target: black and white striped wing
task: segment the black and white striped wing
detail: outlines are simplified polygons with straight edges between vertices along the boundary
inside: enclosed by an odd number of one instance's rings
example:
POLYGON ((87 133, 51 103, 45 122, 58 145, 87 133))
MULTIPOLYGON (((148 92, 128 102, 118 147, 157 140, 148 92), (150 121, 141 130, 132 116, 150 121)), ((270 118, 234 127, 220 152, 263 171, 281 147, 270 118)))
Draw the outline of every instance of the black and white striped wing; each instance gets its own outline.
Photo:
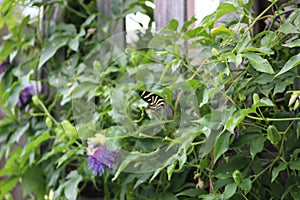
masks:
POLYGON ((148 91, 139 91, 139 94, 142 99, 147 103, 148 103, 148 107, 151 109, 157 110, 163 107, 164 107, 165 102, 163 98, 155 94, 148 91))

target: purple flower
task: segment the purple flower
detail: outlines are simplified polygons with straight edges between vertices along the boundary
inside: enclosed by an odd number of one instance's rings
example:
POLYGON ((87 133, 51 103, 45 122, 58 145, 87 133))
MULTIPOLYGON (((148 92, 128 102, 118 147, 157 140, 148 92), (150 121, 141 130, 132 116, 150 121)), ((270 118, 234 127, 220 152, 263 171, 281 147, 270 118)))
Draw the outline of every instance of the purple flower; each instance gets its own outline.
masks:
POLYGON ((34 93, 34 90, 32 86, 27 86, 29 87, 25 87, 22 91, 19 97, 18 103, 18 107, 20 108, 24 105, 30 101, 31 101, 31 99, 34 93))
POLYGON ((6 69, 10 66, 10 63, 7 61, 3 62, 0 64, 0 74, 4 73, 6 69))
POLYGON ((273 28, 274 29, 278 29, 281 23, 282 24, 283 23, 280 18, 276 18, 274 22, 273 22, 269 19, 267 19, 268 23, 266 28, 269 29, 273 28))
POLYGON ((93 173, 97 175, 98 174, 101 176, 104 172, 104 167, 106 166, 110 168, 108 169, 112 169, 112 165, 117 162, 117 151, 113 151, 113 152, 107 150, 105 146, 100 146, 95 149, 94 150, 88 158, 89 168, 93 168, 93 173))
POLYGON ((286 6, 285 8, 284 6, 284 11, 288 11, 285 15, 286 20, 289 16, 290 16, 291 12, 294 8, 294 6, 286 6))
POLYGON ((284 9, 285 14, 281 17, 277 17, 274 21, 274 18, 273 20, 271 19, 267 19, 267 24, 266 28, 269 29, 273 28, 274 29, 278 29, 281 24, 283 24, 284 20, 286 20, 290 15, 294 8, 294 6, 288 6, 284 7, 284 9))

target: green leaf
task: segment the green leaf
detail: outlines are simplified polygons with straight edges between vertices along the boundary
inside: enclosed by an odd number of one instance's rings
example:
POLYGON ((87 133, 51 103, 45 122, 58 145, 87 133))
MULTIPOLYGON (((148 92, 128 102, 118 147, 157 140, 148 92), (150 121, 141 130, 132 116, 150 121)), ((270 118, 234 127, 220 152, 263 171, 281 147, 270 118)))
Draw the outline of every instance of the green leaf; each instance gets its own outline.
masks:
MULTIPOLYGON (((223 198, 222 195, 221 195, 217 193, 218 194, 212 194, 200 195, 198 199, 205 200, 218 200, 223 198)), ((190 200, 188 199, 187 199, 185 200, 190 200)), ((196 200, 194 199, 193 199, 191 200, 196 200)))
POLYGON ((272 144, 277 145, 281 139, 281 135, 274 125, 270 125, 267 129, 267 138, 272 144))
POLYGON ((91 24, 96 17, 96 16, 97 15, 93 14, 91 15, 86 19, 84 23, 82 23, 81 28, 83 28, 91 25, 91 24))
POLYGON ((178 200, 174 194, 170 193, 164 193, 158 194, 158 193, 153 195, 156 197, 152 198, 154 200, 159 200, 163 199, 164 200, 178 200))
POLYGON ((236 48, 239 55, 243 55, 241 53, 241 51, 247 47, 250 41, 249 37, 247 36, 245 36, 243 37, 237 41, 237 43, 236 48))
POLYGON ((275 106, 272 101, 268 98, 266 97, 262 97, 264 98, 261 98, 257 104, 253 105, 253 107, 264 107, 265 106, 270 107, 275 106))
POLYGON ((286 72, 299 65, 300 63, 300 52, 299 54, 292 56, 286 63, 280 71, 281 72, 279 72, 274 76, 276 77, 286 72))
POLYGON ((9 156, 6 160, 5 166, 0 170, 0 176, 4 176, 11 175, 19 174, 22 167, 19 162, 15 162, 18 161, 19 161, 21 152, 22 152, 22 148, 18 148, 14 150, 12 150, 9 152, 9 156))
POLYGON ((179 164, 179 168, 177 169, 182 169, 182 167, 184 167, 185 162, 186 164, 187 156, 186 149, 184 148, 182 148, 181 155, 180 154, 178 158, 179 164))
POLYGON ((74 150, 70 150, 63 154, 63 156, 62 156, 56 161, 57 165, 57 167, 59 167, 66 162, 68 162, 71 157, 72 159, 73 155, 76 155, 77 151, 78 150, 72 149, 74 150))
POLYGON ((216 27, 211 30, 211 34, 214 36, 222 34, 225 34, 234 35, 235 33, 227 28, 223 25, 221 26, 216 27))
POLYGON ((239 170, 235 170, 232 175, 233 179, 234 179, 235 183, 240 184, 240 183, 243 178, 242 174, 239 170))
POLYGON ((3 61, 14 52, 17 46, 17 42, 16 41, 12 41, 6 40, 1 44, 2 47, 0 51, 0 60, 3 61))
POLYGON ((28 129, 30 124, 28 122, 26 125, 18 127, 16 131, 13 133, 9 139, 8 144, 9 142, 9 144, 14 142, 18 143, 22 135, 26 134, 25 133, 28 129))
POLYGON ((284 92, 286 87, 291 84, 289 83, 287 84, 283 83, 287 81, 285 80, 281 82, 279 82, 277 83, 274 89, 273 95, 275 95, 275 94, 284 92))
POLYGON ((250 144, 250 153, 252 157, 252 160, 255 156, 255 155, 263 150, 264 144, 266 140, 266 138, 262 135, 258 135, 256 139, 253 140, 250 144))
MULTIPOLYGON (((61 170, 56 170, 52 172, 51 175, 51 176, 47 182, 47 187, 50 188, 48 187, 53 186, 57 185, 57 183, 60 177, 61 170)), ((64 169, 63 167, 62 169, 64 169)))
POLYGON ((25 88, 17 82, 15 83, 11 86, 10 85, 9 91, 10 93, 8 97, 8 102, 10 106, 11 109, 13 109, 16 105, 18 103, 20 92, 25 88))
POLYGON ((239 6, 243 7, 245 4, 244 0, 237 0, 239 6))
POLYGON ((256 105, 259 101, 260 99, 258 94, 256 93, 254 93, 252 97, 253 101, 253 105, 256 105))
POLYGON ((265 96, 269 96, 270 93, 273 88, 273 85, 271 84, 267 84, 269 85, 259 85, 258 88, 261 93, 265 96))
POLYGON ((214 146, 214 163, 216 163, 216 162, 222 154, 228 150, 229 146, 229 138, 231 134, 230 132, 224 132, 217 140, 215 145, 214 146))
POLYGON ((181 62, 182 61, 177 59, 170 62, 173 63, 171 65, 171 69, 173 74, 178 68, 179 66, 180 68, 181 62))
POLYGON ((260 48, 254 47, 247 47, 243 49, 242 48, 241 53, 250 52, 257 52, 261 53, 265 55, 270 55, 274 53, 270 48, 264 47, 258 47, 260 48))
MULTIPOLYGON (((297 159, 300 152, 300 148, 298 148, 294 150, 292 154, 292 159, 297 159)), ((300 126, 299 125, 299 127, 300 127, 300 126)))
POLYGON ((276 179, 280 172, 286 169, 287 167, 287 163, 280 163, 279 165, 272 170, 272 177, 271 182, 272 182, 276 179))
POLYGON ((82 180, 82 176, 77 174, 79 173, 76 171, 72 171, 67 177, 68 181, 66 182, 66 186, 64 190, 65 197, 69 200, 75 200, 77 199, 77 195, 79 191, 78 186, 78 185, 81 181, 82 180))
POLYGON ((61 145, 54 146, 51 150, 52 151, 46 152, 47 153, 43 154, 42 158, 37 162, 39 163, 49 159, 49 158, 66 150, 67 146, 65 144, 61 144, 61 145))
POLYGON ((51 129, 53 124, 53 123, 50 117, 46 117, 45 122, 45 123, 49 129, 51 129))
POLYGON ((250 52, 246 52, 242 54, 244 57, 248 59, 250 63, 253 67, 255 69, 260 72, 262 72, 270 74, 274 74, 274 71, 272 67, 268 61, 269 60, 267 60, 263 58, 259 55, 255 53, 250 52))
MULTIPOLYGON (((192 38, 197 37, 202 35, 204 34, 202 33, 206 33, 204 27, 200 26, 197 27, 192 29, 187 30, 185 33, 185 37, 188 38, 192 38)), ((205 36, 201 36, 203 37, 205 36)))
POLYGON ((239 185, 239 187, 242 191, 243 189, 243 191, 245 195, 249 192, 250 192, 252 186, 252 182, 251 182, 250 178, 246 178, 248 179, 243 179, 239 185))
POLYGON ((254 83, 262 84, 262 85, 273 81, 274 79, 274 75, 269 74, 265 74, 265 73, 260 75, 254 79, 254 83))
POLYGON ((61 197, 61 194, 64 189, 64 194, 67 200, 75 200, 77 197, 78 191, 79 193, 78 185, 81 181, 82 180, 82 176, 77 174, 79 173, 78 172, 74 170, 70 172, 66 178, 68 180, 64 182, 60 182, 59 186, 55 191, 53 199, 60 199, 57 197, 61 197))
POLYGON ((261 93, 265 96, 269 96, 270 93, 273 88, 273 85, 269 84, 267 85, 259 85, 258 88, 261 93))
POLYGON ((13 176, 11 177, 0 181, 0 199, 4 199, 4 196, 12 190, 16 185, 18 183, 19 177, 13 176))
POLYGON ((290 161, 289 165, 290 169, 295 170, 300 170, 300 159, 299 159, 295 161, 293 160, 294 161, 290 161))
POLYGON ((212 173, 214 175, 227 179, 232 177, 232 173, 237 169, 242 169, 247 168, 248 165, 252 162, 250 158, 246 155, 249 155, 249 153, 240 153, 236 155, 232 157, 231 157, 226 161, 217 165, 216 166, 216 167, 212 173))
POLYGON ((25 173, 22 180, 22 186, 23 196, 26 196, 33 192, 36 196, 37 194, 38 199, 42 199, 44 198, 45 184, 45 179, 42 177, 44 177, 43 170, 40 166, 33 166, 29 168, 25 173))
POLYGON ((61 123, 62 126, 65 132, 68 137, 75 141, 77 139, 78 135, 76 128, 67 120, 63 120, 61 123))
POLYGON ((231 132, 232 133, 233 133, 235 128, 242 122, 247 115, 255 111, 252 110, 254 109, 241 109, 243 110, 238 110, 227 122, 225 125, 225 128, 231 132))
POLYGON ((171 19, 171 20, 167 26, 166 28, 171 29, 169 30, 177 31, 178 25, 178 21, 174 19, 171 19))
POLYGON ((300 47, 300 39, 296 39, 292 41, 289 41, 288 43, 281 45, 283 46, 291 48, 298 47, 300 47))
POLYGON ((79 39, 77 38, 73 38, 75 39, 71 39, 68 43, 69 48, 72 49, 72 50, 77 52, 78 51, 79 43, 79 39))
POLYGON ((299 200, 300 194, 299 185, 294 185, 296 186, 292 187, 291 192, 290 192, 293 199, 295 200, 299 200))
POLYGON ((180 32, 184 32, 190 25, 197 21, 197 18, 193 16, 192 17, 192 18, 184 23, 180 31, 180 32))
POLYGON ((206 194, 206 191, 203 189, 190 188, 190 189, 185 190, 175 195, 178 196, 183 196, 196 197, 202 194, 206 194))
POLYGON ((82 98, 85 94, 95 89, 96 87, 96 85, 92 83, 84 82, 80 84, 73 90, 72 94, 72 98, 74 99, 78 98, 82 98))
POLYGON ((44 65, 49 59, 53 57, 58 50, 59 49, 67 44, 68 38, 68 37, 63 35, 59 35, 50 40, 49 42, 45 48, 42 51, 41 55, 39 59, 38 69, 44 65))
POLYGON ((177 162, 174 162, 168 166, 167 169, 168 180, 170 181, 173 173, 175 169, 177 162))
POLYGON ((225 186, 225 189, 223 194, 224 198, 224 200, 229 199, 234 195, 237 189, 237 185, 234 181, 233 183, 230 183, 225 186))
MULTIPOLYGON (((134 6, 134 7, 127 10, 121 14, 122 17, 126 17, 128 14, 140 12, 143 13, 145 12, 145 9, 142 7, 138 5, 139 6, 134 6)), ((120 8, 120 6, 115 7, 118 8, 120 8)))
POLYGON ((23 153, 27 154, 31 152, 37 148, 39 146, 45 141, 51 138, 50 134, 48 133, 50 132, 43 132, 42 134, 38 136, 33 140, 29 142, 26 146, 24 150, 26 151, 23 153))
POLYGON ((137 187, 144 183, 148 181, 152 174, 151 172, 148 173, 135 174, 132 176, 136 177, 136 181, 134 187, 133 187, 134 189, 139 188, 137 187))
POLYGON ((295 26, 290 23, 286 21, 280 26, 281 27, 277 30, 280 32, 287 34, 292 34, 294 33, 299 34, 299 32, 295 26))
POLYGON ((140 156, 136 154, 131 154, 133 155, 129 155, 125 157, 127 158, 123 160, 121 164, 120 164, 116 173, 115 172, 113 179, 112 177, 112 181, 115 181, 121 173, 123 171, 127 168, 125 167, 128 167, 129 164, 134 163, 134 161, 140 156))
POLYGON ((225 2, 227 3, 224 3, 220 4, 216 11, 216 20, 228 13, 237 11, 237 9, 233 4, 229 3, 225 2))
POLYGON ((265 34, 261 39, 261 45, 259 46, 268 47, 272 46, 273 42, 274 42, 274 38, 276 38, 278 33, 273 31, 266 31, 262 32, 265 34))
POLYGON ((75 25, 73 24, 69 24, 61 23, 56 26, 56 30, 59 31, 66 33, 70 35, 72 35, 76 34, 77 31, 75 25))

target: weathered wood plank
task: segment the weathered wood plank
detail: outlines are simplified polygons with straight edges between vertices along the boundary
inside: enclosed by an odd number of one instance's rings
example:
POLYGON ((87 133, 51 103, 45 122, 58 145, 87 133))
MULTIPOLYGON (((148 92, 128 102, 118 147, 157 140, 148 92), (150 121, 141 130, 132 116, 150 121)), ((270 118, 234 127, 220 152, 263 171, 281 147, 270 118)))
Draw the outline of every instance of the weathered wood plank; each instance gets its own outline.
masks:
MULTIPOLYGON (((99 14, 97 20, 101 27, 101 24, 105 24, 113 18, 114 14, 112 11, 111 5, 111 1, 109 0, 97 0, 97 10, 99 14)), ((125 18, 123 18, 118 21, 119 22, 113 21, 112 20, 110 26, 108 29, 108 34, 109 32, 111 36, 118 34, 118 36, 116 36, 118 39, 118 44, 122 46, 126 45, 125 44, 125 18), (122 41, 119 40, 121 39, 122 41)), ((121 6, 124 2, 123 0, 119 0, 119 2, 121 6)), ((100 37, 102 36, 100 33, 100 37)))
POLYGON ((171 19, 175 19, 178 20, 179 24, 179 28, 181 28, 183 24, 186 20, 187 19, 186 10, 186 1, 184 0, 155 0, 154 20, 156 24, 156 28, 159 29, 166 26, 170 21, 171 19))
MULTIPOLYGON (((193 0, 189 0, 185 3, 187 4, 186 8, 187 6, 186 11, 187 13, 186 14, 187 18, 186 16, 186 20, 190 20, 195 14, 195 1, 193 0)), ((193 28, 195 25, 194 23, 190 25, 189 28, 193 28)))

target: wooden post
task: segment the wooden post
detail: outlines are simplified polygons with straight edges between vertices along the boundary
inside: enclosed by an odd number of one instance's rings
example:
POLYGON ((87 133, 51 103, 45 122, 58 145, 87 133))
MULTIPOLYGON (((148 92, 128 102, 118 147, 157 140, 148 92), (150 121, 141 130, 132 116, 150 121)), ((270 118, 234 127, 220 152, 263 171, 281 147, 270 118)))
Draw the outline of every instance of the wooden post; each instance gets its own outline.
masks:
MULTIPOLYGON (((109 0, 97 0, 97 10, 100 15, 99 16, 97 20, 101 27, 101 24, 106 24, 114 15, 111 8, 111 1, 109 0)), ((118 21, 118 22, 113 21, 109 28, 108 33, 112 36, 116 34, 122 34, 123 32, 122 41, 120 41, 118 40, 118 43, 122 42, 122 46, 126 45, 125 44, 125 33, 123 33, 125 31, 125 18, 123 18, 118 21)), ((121 5, 123 4, 123 0, 119 0, 121 5)), ((102 36, 104 35, 100 35, 100 37, 102 36)), ((120 37, 117 38, 119 39, 120 37)))
MULTIPOLYGON (((267 8, 271 3, 267 0, 254 0, 253 8, 254 12, 254 16, 256 17, 257 16, 267 8)), ((265 30, 266 25, 264 21, 265 20, 259 20, 255 25, 254 29, 254 33, 257 34, 265 30)), ((276 3, 278 7, 282 4, 285 3, 289 2, 289 0, 280 0, 276 3)), ((274 10, 270 9, 265 13, 265 17, 267 15, 272 15, 274 14, 274 10)), ((299 0, 291 0, 294 2, 299 2, 299 0)))
POLYGON ((171 19, 175 19, 178 20, 179 24, 179 29, 181 28, 183 24, 186 20, 187 19, 186 2, 185 0, 155 0, 154 19, 156 26, 157 29, 160 29, 164 27, 169 23, 171 19))
MULTIPOLYGON (((187 15, 186 20, 190 20, 195 14, 195 1, 193 0, 189 0, 186 2, 187 6, 186 5, 187 10, 186 17, 187 15)), ((189 28, 193 28, 195 25, 194 23, 190 25, 189 28)))

